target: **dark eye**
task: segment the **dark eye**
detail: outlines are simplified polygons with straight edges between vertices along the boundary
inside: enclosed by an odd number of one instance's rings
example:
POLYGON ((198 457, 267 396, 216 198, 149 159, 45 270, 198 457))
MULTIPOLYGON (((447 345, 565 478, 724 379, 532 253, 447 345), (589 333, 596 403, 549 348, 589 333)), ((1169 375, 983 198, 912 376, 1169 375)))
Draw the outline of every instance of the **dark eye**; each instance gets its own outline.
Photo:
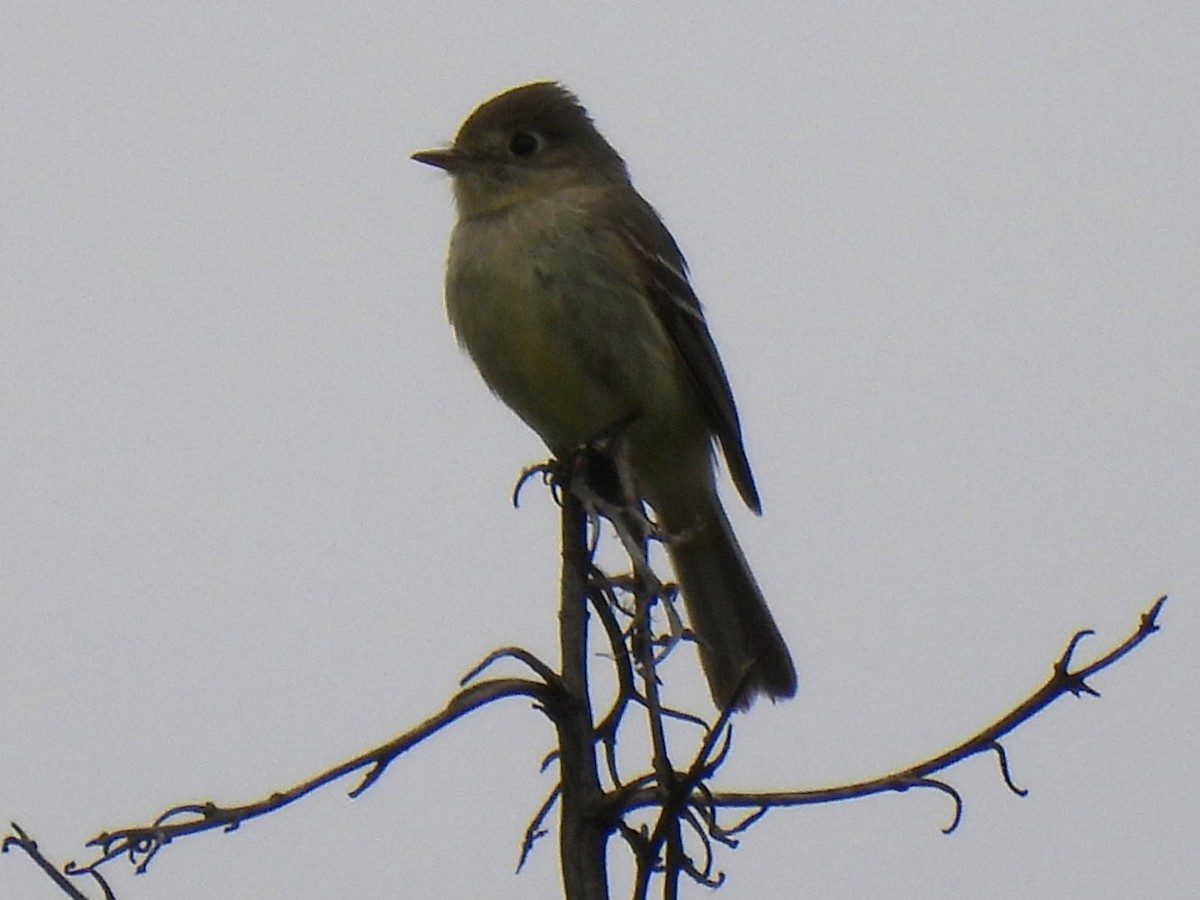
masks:
POLYGON ((517 132, 510 140, 509 149, 512 154, 518 157, 529 157, 538 151, 542 145, 542 138, 538 134, 530 132, 517 132))

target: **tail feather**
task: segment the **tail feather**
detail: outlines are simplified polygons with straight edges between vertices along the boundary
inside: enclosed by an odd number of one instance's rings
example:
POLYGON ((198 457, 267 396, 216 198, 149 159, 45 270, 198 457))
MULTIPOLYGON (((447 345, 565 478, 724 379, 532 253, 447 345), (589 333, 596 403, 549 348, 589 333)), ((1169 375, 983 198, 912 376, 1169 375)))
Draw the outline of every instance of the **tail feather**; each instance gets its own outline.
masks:
POLYGON ((790 654, 751 572, 717 497, 712 493, 710 505, 693 516, 690 525, 666 522, 674 537, 666 546, 681 587, 689 621, 698 643, 701 661, 714 701, 719 708, 747 708, 759 694, 775 700, 793 696, 797 688, 797 678, 790 654))

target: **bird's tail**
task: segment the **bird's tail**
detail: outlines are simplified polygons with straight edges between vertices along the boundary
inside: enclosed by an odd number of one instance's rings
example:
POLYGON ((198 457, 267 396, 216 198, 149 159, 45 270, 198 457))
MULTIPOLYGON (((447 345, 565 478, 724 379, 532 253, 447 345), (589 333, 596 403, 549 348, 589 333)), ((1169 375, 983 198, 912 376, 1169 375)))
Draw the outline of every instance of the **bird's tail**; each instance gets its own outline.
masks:
POLYGON ((689 524, 668 521, 664 523, 673 534, 666 546, 681 587, 690 625, 698 643, 701 661, 716 707, 746 709, 759 694, 775 700, 793 696, 798 685, 795 670, 788 650, 752 574, 717 496, 712 492, 699 510, 692 509, 689 524))

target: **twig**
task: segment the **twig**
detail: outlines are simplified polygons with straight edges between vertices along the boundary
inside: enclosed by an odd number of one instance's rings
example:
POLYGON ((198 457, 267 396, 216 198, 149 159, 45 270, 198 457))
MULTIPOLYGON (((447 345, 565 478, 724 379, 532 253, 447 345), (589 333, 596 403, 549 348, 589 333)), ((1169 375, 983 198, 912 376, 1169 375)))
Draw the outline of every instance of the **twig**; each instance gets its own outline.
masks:
MULTIPOLYGON (((61 890, 73 900, 89 900, 89 898, 75 887, 63 872, 47 859, 40 850, 36 841, 31 838, 15 821, 10 824, 14 834, 6 836, 0 846, 0 852, 6 853, 14 847, 23 850, 61 890)), ((110 900, 113 896, 103 878, 97 873, 92 873, 103 890, 106 898, 110 900)))
MULTIPOLYGON (((1002 774, 1009 789, 1022 796, 1026 793, 1014 785, 1008 770, 1008 761, 1000 743, 1001 738, 1066 694, 1098 696, 1085 680, 1121 659, 1159 629, 1157 618, 1166 600, 1165 596, 1158 599, 1141 617, 1139 627, 1125 641, 1092 663, 1076 671, 1070 671, 1071 658, 1081 639, 1091 632, 1080 632, 1073 636, 1064 652, 1054 664, 1049 680, 1027 699, 992 724, 953 748, 910 767, 868 780, 825 788, 807 790, 752 792, 721 791, 713 793, 708 801, 716 808, 767 808, 811 805, 864 797, 887 791, 903 792, 915 787, 933 787, 955 798, 956 812, 947 834, 957 826, 961 811, 961 798, 951 787, 929 777, 981 752, 997 752, 1002 774)), ((657 797, 651 790, 640 788, 612 794, 610 800, 624 812, 657 805, 657 797)))
POLYGON ((554 688, 547 684, 526 679, 508 678, 481 682, 460 690, 443 710, 412 729, 383 744, 293 787, 250 804, 225 807, 210 802, 176 806, 162 813, 150 825, 125 828, 100 834, 88 841, 86 845, 100 848, 100 857, 82 866, 70 861, 63 869, 67 875, 94 873, 97 867, 119 856, 127 856, 138 872, 144 872, 160 849, 179 837, 217 829, 235 831, 244 822, 273 812, 344 776, 366 768, 362 781, 349 794, 356 798, 373 784, 395 758, 467 714, 498 700, 519 696, 530 696, 546 707, 556 704, 554 688))

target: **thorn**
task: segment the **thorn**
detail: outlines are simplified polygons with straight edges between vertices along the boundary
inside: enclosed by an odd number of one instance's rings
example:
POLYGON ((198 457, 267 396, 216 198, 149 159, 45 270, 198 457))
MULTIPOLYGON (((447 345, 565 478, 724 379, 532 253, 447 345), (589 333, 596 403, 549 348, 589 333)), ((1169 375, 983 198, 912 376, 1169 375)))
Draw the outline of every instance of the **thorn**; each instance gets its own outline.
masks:
POLYGON ((1023 797, 1027 796, 1029 792, 1028 789, 1019 788, 1013 781, 1010 770, 1006 751, 998 741, 993 741, 990 747, 994 750, 998 757, 1003 779, 1010 790, 1018 796, 1023 797))
POLYGON ((1073 636, 1059 661, 1056 665, 1056 669, 1063 674, 1067 674, 1066 670, 1069 666, 1073 655, 1082 639, 1095 634, 1094 629, 1086 629, 1078 632, 1073 636))
POLYGON ((1071 683, 1066 687, 1074 696, 1079 697, 1085 694, 1097 698, 1101 697, 1100 693, 1089 685, 1081 678, 1076 679, 1072 677, 1071 683))
POLYGON ((895 789, 899 791, 905 791, 911 788, 920 787, 932 788, 940 791, 951 797, 955 805, 953 817, 949 825, 941 829, 942 833, 948 835, 955 831, 961 822, 964 804, 961 794, 946 782, 931 778, 923 777, 899 784, 895 789))
POLYGON ((1150 634, 1158 631, 1160 627, 1157 623, 1157 618, 1161 610, 1168 598, 1167 595, 1162 595, 1155 603, 1150 610, 1142 615, 1141 620, 1141 631, 1145 634, 1150 634))

